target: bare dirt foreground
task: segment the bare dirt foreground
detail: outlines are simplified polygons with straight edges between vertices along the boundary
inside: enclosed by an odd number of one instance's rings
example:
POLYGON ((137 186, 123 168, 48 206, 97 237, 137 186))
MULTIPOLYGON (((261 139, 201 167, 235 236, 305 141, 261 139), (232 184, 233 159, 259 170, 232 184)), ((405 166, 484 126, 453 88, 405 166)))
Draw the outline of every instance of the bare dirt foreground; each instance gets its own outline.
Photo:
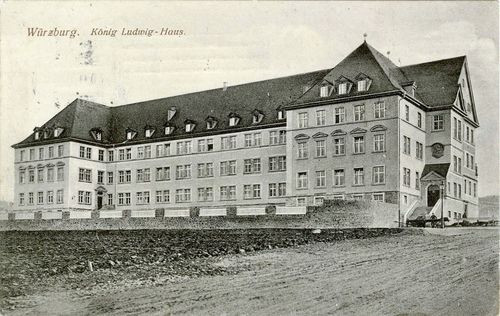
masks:
POLYGON ((172 279, 167 282, 159 281, 148 286, 135 285, 132 278, 110 286, 92 289, 59 290, 22 296, 16 299, 17 309, 6 311, 6 315, 52 315, 56 314, 79 315, 107 314, 112 315, 142 314, 155 315, 183 314, 208 315, 317 315, 329 314, 346 315, 498 315, 498 229, 449 229, 443 230, 426 230, 422 233, 409 233, 365 239, 345 240, 332 243, 313 243, 291 248, 266 250, 249 254, 231 255, 211 258, 215 267, 227 269, 233 268, 238 269, 239 273, 209 276, 172 279))

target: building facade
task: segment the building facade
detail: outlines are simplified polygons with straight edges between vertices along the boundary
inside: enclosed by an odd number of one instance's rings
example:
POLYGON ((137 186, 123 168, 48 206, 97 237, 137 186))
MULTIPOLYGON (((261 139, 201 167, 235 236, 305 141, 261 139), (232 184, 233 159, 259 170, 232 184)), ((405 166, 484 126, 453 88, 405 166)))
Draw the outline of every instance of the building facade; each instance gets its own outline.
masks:
POLYGON ((442 206, 445 216, 452 218, 477 217, 477 168, 474 136, 479 125, 465 56, 402 67, 398 67, 365 42, 333 68, 309 73, 120 106, 111 107, 79 99, 71 103, 22 142, 15 144, 16 210, 166 209, 205 207, 270 205, 318 205, 325 199, 370 199, 399 205, 402 219, 420 214, 429 215, 442 206))

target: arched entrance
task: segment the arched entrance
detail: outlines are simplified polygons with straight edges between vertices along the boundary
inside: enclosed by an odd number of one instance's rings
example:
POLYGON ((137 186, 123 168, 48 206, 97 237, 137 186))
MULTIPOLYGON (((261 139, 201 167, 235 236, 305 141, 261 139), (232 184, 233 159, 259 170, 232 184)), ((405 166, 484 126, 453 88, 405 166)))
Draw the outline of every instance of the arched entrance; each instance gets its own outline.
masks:
POLYGON ((428 207, 432 207, 436 204, 440 197, 440 187, 437 185, 430 185, 427 190, 427 205, 428 207))
POLYGON ((96 192, 96 209, 99 210, 103 207, 104 203, 104 195, 107 191, 104 187, 100 186, 95 190, 96 192))

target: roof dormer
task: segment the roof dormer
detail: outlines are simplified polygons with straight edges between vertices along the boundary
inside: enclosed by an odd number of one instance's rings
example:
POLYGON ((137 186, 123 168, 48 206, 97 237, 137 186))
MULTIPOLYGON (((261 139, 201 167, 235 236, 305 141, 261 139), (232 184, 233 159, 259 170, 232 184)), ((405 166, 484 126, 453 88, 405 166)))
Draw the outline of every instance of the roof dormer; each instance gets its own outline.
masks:
POLYGON ((187 119, 184 121, 185 127, 185 131, 189 133, 189 132, 193 132, 196 126, 196 122, 192 120, 187 119))
POLYGON ((218 122, 217 119, 212 116, 208 116, 205 120, 206 122, 206 126, 207 130, 209 130, 214 129, 217 125, 218 122))
POLYGON ((126 131, 126 138, 127 140, 131 140, 136 137, 137 133, 136 131, 130 128, 127 128, 126 131))
POLYGON ((167 121, 173 120, 172 119, 175 115, 177 111, 176 108, 177 107, 172 107, 168 110, 167 115, 167 121))
POLYGON ((261 122, 264 117, 264 114, 260 111, 256 109, 252 111, 252 124, 257 124, 261 122))
POLYGON ((334 87, 332 83, 326 80, 322 80, 324 81, 320 84, 320 97, 328 97, 330 96, 334 89, 334 87))
POLYGON ((65 128, 60 127, 56 127, 54 130, 54 137, 58 137, 63 133, 64 129, 65 128))
POLYGON ((372 81, 372 79, 365 74, 363 73, 359 73, 355 78, 355 79, 357 83, 357 92, 364 92, 368 91, 371 85, 372 81))
POLYGON ((41 132, 41 128, 39 127, 35 127, 34 130, 34 139, 36 140, 40 140, 41 132))
POLYGON ((335 83, 336 83, 337 91, 338 95, 344 95, 349 93, 353 85, 353 82, 347 78, 343 76, 342 76, 338 78, 335 83))
POLYGON ((168 123, 164 126, 164 134, 167 135, 171 135, 175 129, 175 126, 172 125, 168 123))
POLYGON ((155 129, 151 126, 150 125, 146 125, 144 129, 145 131, 145 137, 147 138, 151 138, 155 131, 155 129))
POLYGON ((417 87, 415 81, 408 81, 410 82, 405 82, 401 84, 401 85, 406 92, 407 93, 411 96, 414 97, 415 95, 415 91, 417 87))
POLYGON ((278 110, 278 120, 282 120, 285 119, 285 111, 283 110, 278 110))
POLYGON ((97 127, 98 128, 92 128, 90 131, 91 136, 93 137, 95 141, 102 141, 102 136, 103 132, 102 129, 97 127))
POLYGON ((233 112, 232 112, 228 115, 229 119, 229 126, 234 127, 232 126, 237 126, 240 120, 241 119, 239 115, 233 112))

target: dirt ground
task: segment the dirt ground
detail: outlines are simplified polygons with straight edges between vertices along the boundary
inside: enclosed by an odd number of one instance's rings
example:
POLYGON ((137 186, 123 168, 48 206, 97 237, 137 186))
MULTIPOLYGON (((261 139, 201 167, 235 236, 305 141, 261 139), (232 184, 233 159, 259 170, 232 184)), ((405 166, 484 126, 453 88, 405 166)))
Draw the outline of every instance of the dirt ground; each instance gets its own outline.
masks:
POLYGON ((470 228, 448 228, 443 231, 438 229, 426 229, 424 234, 404 234, 357 240, 347 240, 330 243, 314 243, 291 248, 266 250, 249 254, 231 255, 214 258, 212 264, 221 267, 235 267, 244 268, 237 274, 174 279, 147 286, 137 284, 131 279, 92 290, 57 290, 15 298, 16 310, 6 311, 6 315, 92 315, 96 314, 125 315, 145 314, 152 315, 322 315, 326 314, 347 315, 497 315, 499 294, 498 263, 498 229, 470 228))

